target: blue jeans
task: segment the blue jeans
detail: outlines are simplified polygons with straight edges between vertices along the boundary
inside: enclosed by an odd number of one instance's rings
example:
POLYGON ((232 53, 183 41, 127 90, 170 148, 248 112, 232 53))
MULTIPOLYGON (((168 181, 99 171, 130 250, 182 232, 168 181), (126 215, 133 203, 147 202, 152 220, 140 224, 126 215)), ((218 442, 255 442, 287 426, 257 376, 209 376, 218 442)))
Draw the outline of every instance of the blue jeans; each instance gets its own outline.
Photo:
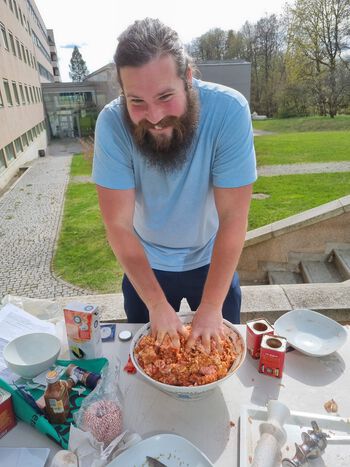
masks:
MULTIPOLYGON (((185 297, 192 311, 196 311, 200 303, 204 286, 210 265, 207 265, 193 270, 181 272, 173 272, 153 270, 156 277, 170 305, 177 311, 179 311, 181 299, 185 297)), ((144 303, 138 295, 128 278, 124 274, 122 285, 122 289, 124 297, 124 307, 129 323, 145 323, 149 322, 149 313, 144 303)), ((222 312, 225 319, 235 324, 240 324, 241 293, 238 274, 235 273, 229 290, 223 305, 222 312)))

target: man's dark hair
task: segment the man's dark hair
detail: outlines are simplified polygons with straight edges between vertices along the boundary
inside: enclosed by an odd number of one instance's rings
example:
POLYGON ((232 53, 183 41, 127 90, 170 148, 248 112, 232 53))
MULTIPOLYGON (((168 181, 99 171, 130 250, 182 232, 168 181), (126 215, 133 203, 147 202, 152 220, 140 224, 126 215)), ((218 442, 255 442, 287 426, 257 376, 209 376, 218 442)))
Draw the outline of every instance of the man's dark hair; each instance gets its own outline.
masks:
POLYGON ((146 19, 136 21, 123 32, 118 38, 119 42, 114 57, 114 61, 116 65, 119 83, 123 88, 120 75, 120 69, 127 66, 138 67, 146 64, 155 58, 167 55, 172 55, 175 60, 177 68, 178 76, 186 82, 186 72, 190 64, 190 58, 187 54, 177 32, 164 24, 159 19, 145 18, 146 19))

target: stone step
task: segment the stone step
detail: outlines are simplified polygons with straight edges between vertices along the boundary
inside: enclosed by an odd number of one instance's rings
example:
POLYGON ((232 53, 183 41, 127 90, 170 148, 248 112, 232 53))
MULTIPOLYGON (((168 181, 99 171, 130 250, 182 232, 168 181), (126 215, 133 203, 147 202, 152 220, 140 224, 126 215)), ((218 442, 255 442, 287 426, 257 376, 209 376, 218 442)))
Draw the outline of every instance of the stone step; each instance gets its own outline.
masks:
POLYGON ((300 261, 300 268, 301 272, 304 282, 309 283, 332 283, 341 282, 344 280, 334 264, 318 261, 300 261))
POLYGON ((288 271, 268 271, 268 280, 269 284, 273 285, 286 284, 298 284, 303 283, 302 275, 296 272, 288 271))
POLYGON ((334 249, 333 252, 333 258, 334 264, 337 268, 344 280, 349 279, 350 277, 350 249, 334 249))

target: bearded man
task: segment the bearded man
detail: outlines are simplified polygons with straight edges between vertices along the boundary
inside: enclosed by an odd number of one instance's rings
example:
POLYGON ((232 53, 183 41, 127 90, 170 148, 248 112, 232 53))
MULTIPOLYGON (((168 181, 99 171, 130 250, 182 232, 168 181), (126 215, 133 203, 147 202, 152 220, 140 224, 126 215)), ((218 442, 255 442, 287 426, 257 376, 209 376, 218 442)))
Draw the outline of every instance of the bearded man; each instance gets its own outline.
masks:
POLYGON ((219 347, 224 333, 223 318, 235 323, 240 323, 241 290, 236 269, 244 243, 253 182, 257 179, 250 110, 246 100, 238 91, 213 83, 207 83, 193 77, 193 66, 176 32, 156 19, 146 18, 133 24, 121 34, 114 57, 122 95, 105 107, 99 115, 96 127, 93 178, 97 186, 100 207, 109 242, 125 273, 123 280, 124 307, 129 322, 138 323, 151 322, 151 331, 160 345, 167 333, 175 347, 179 347, 179 333, 186 336, 189 349, 199 338, 208 352, 213 338, 219 347), (189 337, 177 314, 183 297, 195 313, 189 337))

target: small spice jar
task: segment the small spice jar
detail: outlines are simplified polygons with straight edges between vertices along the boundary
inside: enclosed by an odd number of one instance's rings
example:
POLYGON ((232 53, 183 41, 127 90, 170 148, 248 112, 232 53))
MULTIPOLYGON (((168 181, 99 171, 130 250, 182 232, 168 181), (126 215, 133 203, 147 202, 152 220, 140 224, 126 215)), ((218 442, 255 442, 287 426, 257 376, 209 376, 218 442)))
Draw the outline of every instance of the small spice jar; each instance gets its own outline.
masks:
POLYGON ((60 380, 57 370, 53 370, 48 372, 46 376, 47 386, 46 390, 44 394, 45 405, 45 409, 47 416, 49 420, 52 424, 61 424, 65 422, 68 416, 69 412, 69 400, 68 387, 67 382, 60 380))

